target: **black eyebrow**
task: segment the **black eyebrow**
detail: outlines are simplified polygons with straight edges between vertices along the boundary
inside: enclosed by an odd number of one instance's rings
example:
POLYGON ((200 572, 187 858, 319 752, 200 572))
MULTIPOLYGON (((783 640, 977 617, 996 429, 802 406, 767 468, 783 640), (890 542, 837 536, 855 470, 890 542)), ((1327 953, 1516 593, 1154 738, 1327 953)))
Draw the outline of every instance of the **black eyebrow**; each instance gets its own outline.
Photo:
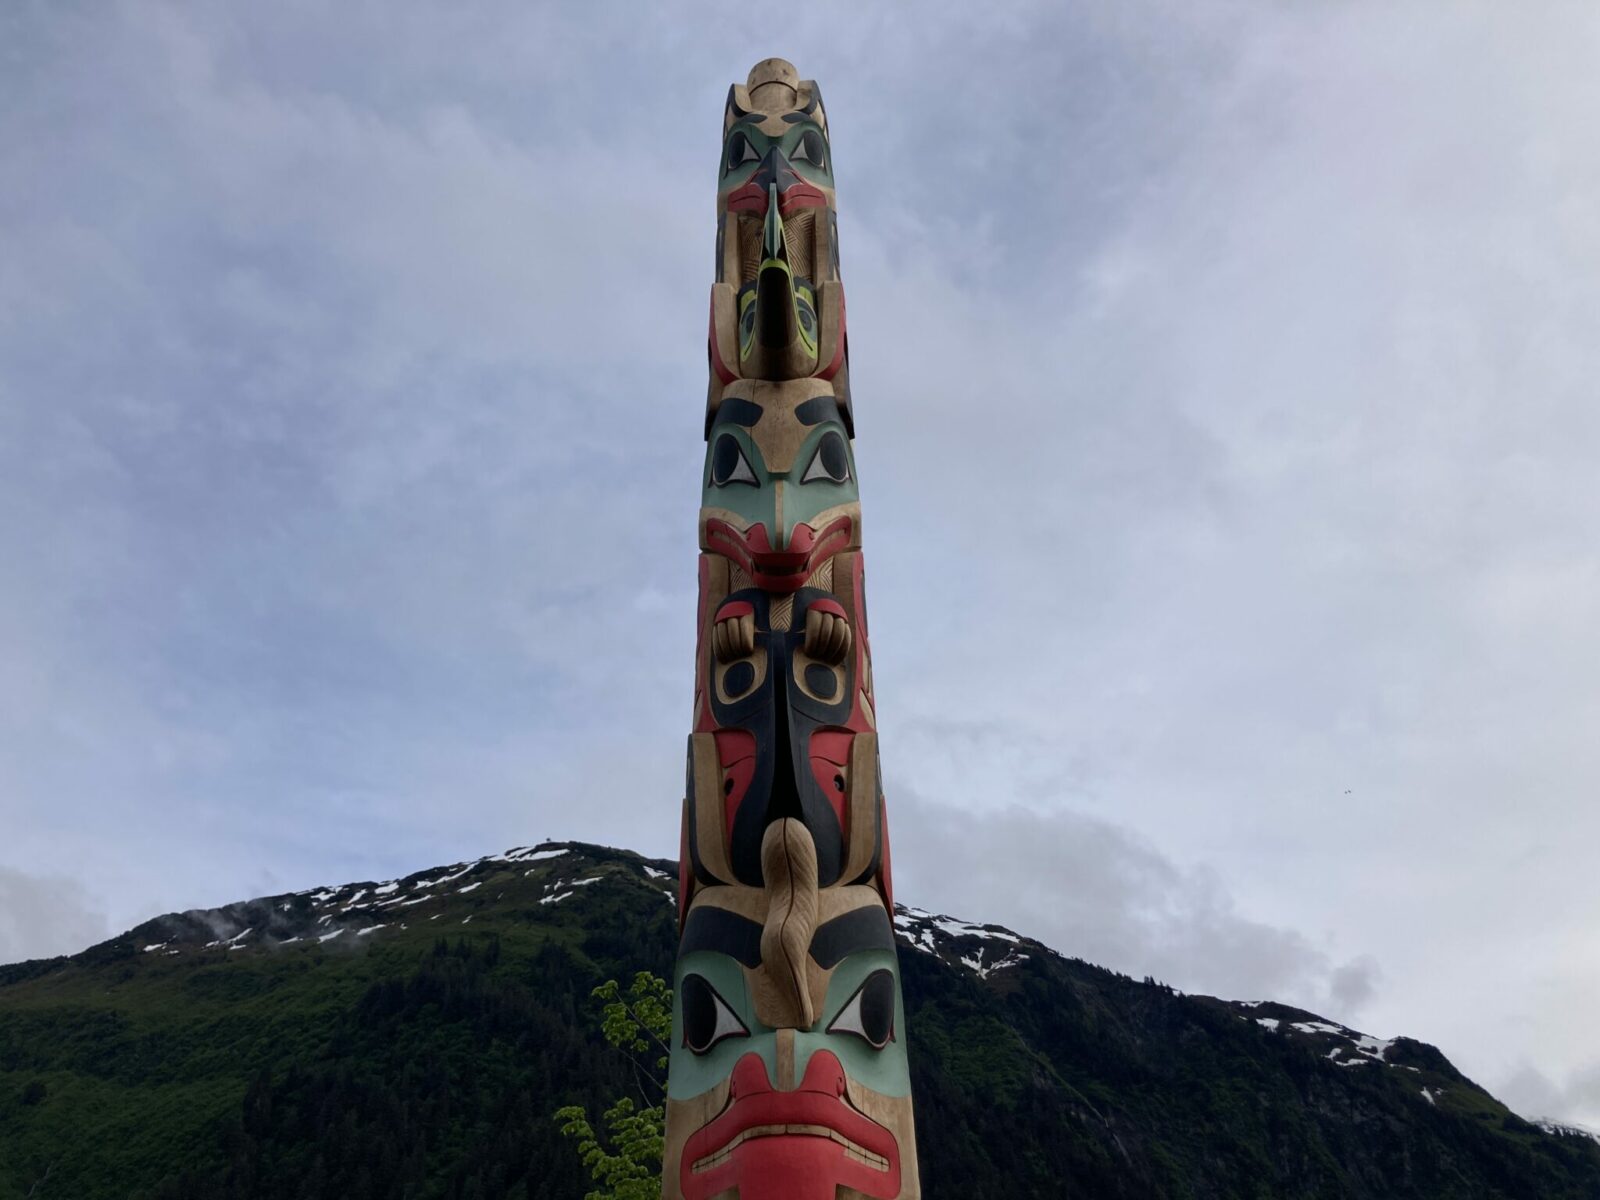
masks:
POLYGON ((745 427, 751 427, 758 423, 764 414, 763 408, 757 403, 738 397, 723 397, 713 416, 711 425, 733 424, 745 427))
POLYGON ((821 925, 813 933, 809 955, 824 969, 830 969, 849 954, 872 949, 894 950, 893 929, 885 909, 879 904, 874 903, 848 912, 821 925))
POLYGON ((829 419, 844 424, 836 398, 830 395, 819 395, 803 402, 795 408, 795 417, 800 423, 807 426, 815 426, 829 419))
POLYGON ((730 910, 707 906, 692 909, 686 922, 679 947, 679 955, 702 950, 724 954, 751 968, 761 965, 761 925, 730 910))

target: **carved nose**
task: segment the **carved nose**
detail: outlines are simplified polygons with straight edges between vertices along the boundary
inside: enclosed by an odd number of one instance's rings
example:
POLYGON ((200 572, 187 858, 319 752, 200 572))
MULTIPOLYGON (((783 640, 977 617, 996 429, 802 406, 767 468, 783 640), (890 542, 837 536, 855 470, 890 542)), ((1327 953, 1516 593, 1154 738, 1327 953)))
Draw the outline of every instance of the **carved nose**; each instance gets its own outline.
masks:
POLYGON ((774 191, 779 199, 796 183, 801 182, 800 177, 780 148, 773 145, 762 160, 751 181, 768 194, 770 204, 774 191))

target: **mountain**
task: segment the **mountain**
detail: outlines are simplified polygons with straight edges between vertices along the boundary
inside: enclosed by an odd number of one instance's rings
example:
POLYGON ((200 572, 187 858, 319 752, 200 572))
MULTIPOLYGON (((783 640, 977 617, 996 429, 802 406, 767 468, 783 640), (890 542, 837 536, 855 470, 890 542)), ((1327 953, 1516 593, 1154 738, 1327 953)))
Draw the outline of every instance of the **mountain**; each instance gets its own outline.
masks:
MULTIPOLYGON (((636 1086, 630 1064, 601 1040, 590 988, 643 969, 670 975, 674 933, 676 865, 608 848, 566 842, 523 849, 379 883, 356 883, 160 917, 78 955, 0 967, 0 1200, 240 1200, 579 1199, 588 1185, 575 1153, 549 1115, 575 1102, 594 1112, 636 1086)), ((1523 1122, 1424 1042, 1377 1039, 1293 1007, 1191 996, 1094 967, 998 927, 902 908, 897 915, 925 1188, 930 1200, 990 1197, 1218 1198, 1600 1197, 1600 1144, 1579 1132, 1523 1122)))

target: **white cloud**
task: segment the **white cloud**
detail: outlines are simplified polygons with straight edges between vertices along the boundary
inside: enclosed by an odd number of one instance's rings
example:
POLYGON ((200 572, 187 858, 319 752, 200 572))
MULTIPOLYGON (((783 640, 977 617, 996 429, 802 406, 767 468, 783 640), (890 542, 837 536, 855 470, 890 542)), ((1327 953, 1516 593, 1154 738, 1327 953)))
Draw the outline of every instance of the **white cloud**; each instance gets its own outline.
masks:
POLYGON ((1283 9, 1256 5, 929 7, 915 24, 827 3, 804 10, 779 39, 710 7, 658 21, 597 15, 591 5, 363 11, 290 5, 232 11, 140 6, 93 18, 40 8, 8 25, 0 222, 0 796, 18 859, 95 879, 118 928, 156 910, 231 900, 263 868, 290 887, 403 870, 548 833, 673 850, 687 702, 704 316, 717 122, 726 83, 775 48, 822 82, 835 132, 885 769, 907 801, 891 796, 907 886, 956 853, 937 831, 1030 829, 1076 869, 1026 904, 984 870, 962 883, 964 915, 1031 922, 1134 972, 1233 995, 1274 988, 1440 1044, 1472 1074, 1494 1080, 1525 1066, 1559 1080, 1600 1054, 1585 995, 1592 995, 1595 688, 1600 348, 1600 187, 1593 13, 1554 5, 1283 9))

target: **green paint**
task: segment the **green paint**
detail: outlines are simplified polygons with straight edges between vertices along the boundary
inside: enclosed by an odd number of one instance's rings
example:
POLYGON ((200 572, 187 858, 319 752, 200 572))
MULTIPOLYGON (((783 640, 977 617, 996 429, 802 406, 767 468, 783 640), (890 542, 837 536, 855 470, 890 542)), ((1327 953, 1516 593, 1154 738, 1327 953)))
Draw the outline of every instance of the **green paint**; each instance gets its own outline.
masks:
MULTIPOLYGON (((822 511, 859 500, 853 453, 846 433, 840 422, 828 420, 815 427, 800 448, 787 473, 769 470, 753 438, 744 428, 725 423, 714 425, 708 442, 702 501, 703 506, 729 510, 752 526, 764 525, 775 550, 787 547, 796 525, 810 522, 822 511), (756 483, 732 482, 718 486, 712 479, 711 462, 719 438, 732 437, 738 442, 756 483), (827 478, 801 482, 816 459, 821 442, 831 431, 844 441, 849 478, 839 484, 827 478)), ((762 420, 776 419, 771 413, 762 420)))

